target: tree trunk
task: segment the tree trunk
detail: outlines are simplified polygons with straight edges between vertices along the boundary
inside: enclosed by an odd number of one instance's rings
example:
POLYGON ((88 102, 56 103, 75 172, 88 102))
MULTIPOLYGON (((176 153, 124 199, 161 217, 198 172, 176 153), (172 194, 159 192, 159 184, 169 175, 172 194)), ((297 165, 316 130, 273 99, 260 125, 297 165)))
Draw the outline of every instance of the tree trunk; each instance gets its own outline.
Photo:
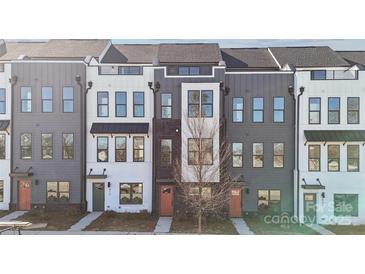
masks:
POLYGON ((198 234, 201 234, 202 232, 202 214, 200 209, 199 208, 198 217, 198 234))

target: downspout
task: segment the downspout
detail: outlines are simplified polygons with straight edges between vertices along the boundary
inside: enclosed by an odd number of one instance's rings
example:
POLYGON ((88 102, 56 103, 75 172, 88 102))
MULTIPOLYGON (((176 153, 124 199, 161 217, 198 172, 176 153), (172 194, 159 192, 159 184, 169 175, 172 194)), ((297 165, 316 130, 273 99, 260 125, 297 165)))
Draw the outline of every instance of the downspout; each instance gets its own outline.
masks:
POLYGON ((83 196, 85 203, 85 210, 87 210, 86 192, 87 186, 86 178, 87 162, 87 95, 89 91, 92 87, 94 82, 90 81, 86 84, 88 84, 88 86, 85 91, 84 102, 84 126, 83 131, 85 140, 84 138, 84 191, 83 196))
MULTIPOLYGON (((11 144, 10 147, 10 173, 12 172, 13 168, 13 158, 12 160, 14 147, 13 144, 13 128, 14 106, 14 86, 16 85, 18 78, 18 77, 14 75, 13 74, 9 80, 10 85, 11 83, 11 106, 10 125, 10 140, 11 144)), ((11 210, 11 206, 13 203, 13 177, 10 177, 10 202, 9 207, 11 210)))

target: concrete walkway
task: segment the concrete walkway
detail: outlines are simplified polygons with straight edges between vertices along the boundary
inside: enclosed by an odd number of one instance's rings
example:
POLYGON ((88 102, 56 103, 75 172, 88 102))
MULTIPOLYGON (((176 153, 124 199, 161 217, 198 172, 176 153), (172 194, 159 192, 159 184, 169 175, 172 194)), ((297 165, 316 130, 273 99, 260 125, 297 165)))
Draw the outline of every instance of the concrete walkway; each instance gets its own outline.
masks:
POLYGON ((231 218, 231 220, 239 235, 254 235, 254 234, 247 225, 245 221, 241 218, 231 218))
POLYGON ((101 216, 103 212, 91 212, 80 220, 79 221, 79 222, 73 225, 72 225, 68 231, 71 232, 79 232, 86 228, 89 225, 95 220, 101 216))
POLYGON ((13 212, 9 213, 11 214, 6 215, 1 218, 0 217, 0 222, 5 222, 14 220, 28 212, 29 211, 15 211, 13 212))
POLYGON ((171 226, 172 222, 172 217, 160 217, 157 223, 155 228, 154 233, 158 234, 161 233, 169 233, 170 231, 171 226))
POLYGON ((308 227, 313 230, 317 232, 322 235, 336 235, 336 234, 328 230, 322 226, 317 224, 306 224, 307 226, 308 227))

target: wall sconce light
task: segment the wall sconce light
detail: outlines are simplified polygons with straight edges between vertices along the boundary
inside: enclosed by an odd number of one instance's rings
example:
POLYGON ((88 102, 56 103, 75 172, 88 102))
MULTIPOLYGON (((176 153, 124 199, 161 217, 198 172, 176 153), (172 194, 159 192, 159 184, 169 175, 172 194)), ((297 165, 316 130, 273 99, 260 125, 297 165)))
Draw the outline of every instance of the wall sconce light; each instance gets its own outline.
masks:
POLYGON ((35 180, 35 185, 39 185, 39 180, 37 180, 39 179, 35 180))
POLYGON ((246 194, 249 194, 250 193, 250 189, 248 188, 245 189, 246 194))
POLYGON ((325 198, 325 192, 322 192, 321 195, 322 198, 325 198))
POLYGON ((107 182, 109 183, 107 185, 109 189, 111 186, 111 182, 107 182))

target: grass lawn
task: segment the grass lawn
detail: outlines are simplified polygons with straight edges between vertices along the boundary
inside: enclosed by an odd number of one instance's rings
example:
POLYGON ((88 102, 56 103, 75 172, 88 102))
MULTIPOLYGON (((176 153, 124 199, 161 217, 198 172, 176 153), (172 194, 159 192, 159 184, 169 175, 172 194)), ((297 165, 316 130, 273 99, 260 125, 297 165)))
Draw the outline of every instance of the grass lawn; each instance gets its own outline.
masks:
POLYGON ((11 212, 4 210, 0 210, 0 218, 4 216, 9 214, 11 212))
POLYGON ((318 233, 310 228, 303 224, 302 225, 295 223, 282 224, 270 223, 266 223, 264 220, 264 216, 260 215, 244 215, 243 219, 244 219, 249 227, 255 234, 262 235, 318 235, 318 233))
POLYGON ((155 228, 157 221, 157 217, 151 215, 147 213, 124 213, 108 212, 104 212, 101 216, 89 225, 85 230, 94 231, 111 231, 134 232, 153 232, 155 228))
MULTIPOLYGON (((238 234, 235 228, 232 223, 229 219, 207 218, 202 220, 202 234, 217 234, 236 235, 238 234)), ((174 233, 197 234, 198 228, 197 221, 195 218, 189 217, 175 216, 173 220, 170 233, 174 233)))
POLYGON ((322 226, 336 234, 341 235, 365 235, 365 225, 324 225, 322 226))
POLYGON ((47 223, 47 227, 36 229, 39 230, 58 230, 60 231, 67 230, 74 224, 78 222, 81 218, 85 216, 85 214, 64 212, 52 212, 40 211, 30 211, 23 215, 17 218, 16 220, 21 221, 31 222, 33 224, 47 223))

